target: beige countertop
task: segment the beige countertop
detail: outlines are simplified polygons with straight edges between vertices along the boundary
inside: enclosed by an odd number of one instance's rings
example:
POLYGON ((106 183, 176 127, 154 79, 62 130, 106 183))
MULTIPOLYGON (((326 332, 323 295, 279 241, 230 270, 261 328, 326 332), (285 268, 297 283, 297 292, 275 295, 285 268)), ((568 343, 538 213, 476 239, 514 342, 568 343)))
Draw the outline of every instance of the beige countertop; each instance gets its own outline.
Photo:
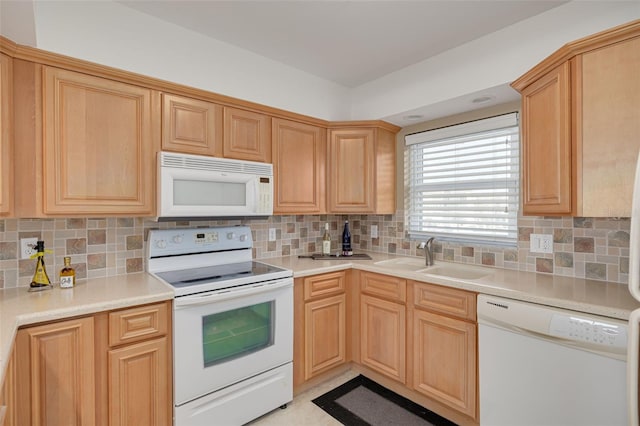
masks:
MULTIPOLYGON (((380 261, 402 258, 420 262, 421 259, 369 252, 373 260, 364 260, 344 258, 337 260, 315 260, 293 256, 277 258, 259 259, 260 261, 292 270, 295 278, 352 268, 385 274, 493 295, 626 320, 632 310, 640 307, 640 303, 631 297, 626 286, 621 284, 493 268, 489 276, 474 280, 436 276, 375 264, 380 261)), ((146 273, 140 273, 79 281, 74 289, 54 289, 37 293, 29 293, 25 287, 0 290, 0 383, 2 382, 15 335, 20 326, 172 299, 174 291, 166 284, 146 273)))
POLYGON ((3 380, 6 366, 17 330, 20 326, 116 309, 173 299, 173 290, 166 284, 146 273, 132 274, 84 280, 79 280, 74 288, 62 289, 58 287, 40 292, 30 293, 26 287, 13 288, 0 290, 0 384, 3 380))
MULTIPOLYGON (((467 290, 490 295, 509 298, 619 319, 628 320, 630 312, 640 307, 640 303, 631 296, 626 285, 622 284, 536 273, 495 268, 490 268, 492 272, 489 276, 475 280, 455 279, 431 275, 427 276, 423 273, 404 270, 376 264, 381 261, 404 257, 379 253, 368 252, 372 260, 349 259, 345 258, 338 260, 315 260, 294 256, 277 258, 261 259, 263 262, 293 270, 295 278, 351 268, 385 274, 467 290)), ((457 265, 449 262, 436 262, 436 266, 440 264, 457 265)), ((414 257, 406 259, 419 259, 414 257)))

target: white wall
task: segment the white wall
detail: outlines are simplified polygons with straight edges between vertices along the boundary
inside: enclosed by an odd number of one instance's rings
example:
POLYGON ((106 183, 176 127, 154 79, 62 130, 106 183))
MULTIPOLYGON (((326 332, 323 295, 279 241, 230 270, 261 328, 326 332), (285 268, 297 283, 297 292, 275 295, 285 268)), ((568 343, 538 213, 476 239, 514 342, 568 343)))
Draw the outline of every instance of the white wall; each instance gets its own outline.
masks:
POLYGON ((349 115, 348 92, 346 88, 252 53, 209 38, 110 1, 37 1, 35 5, 35 20, 37 44, 38 48, 218 93, 328 120, 344 119, 349 115))
POLYGON ((34 47, 36 46, 34 15, 33 2, 30 0, 17 1, 13 0, 10 1, 0 0, 0 35, 1 35, 19 44, 34 47))
POLYGON ((353 94, 351 119, 386 118, 429 105, 437 104, 490 88, 508 84, 566 43, 617 25, 640 18, 640 1, 573 1, 453 49, 431 58, 355 88, 353 94))
POLYGON ((328 120, 389 119, 420 108, 429 107, 444 116, 473 109, 468 103, 469 95, 491 88, 503 88, 564 43, 640 17, 640 1, 574 1, 411 66, 354 89, 349 89, 244 50, 208 38, 110 1, 42 1, 22 0, 17 2, 1 0, 0 33, 16 42, 118 68, 328 120))

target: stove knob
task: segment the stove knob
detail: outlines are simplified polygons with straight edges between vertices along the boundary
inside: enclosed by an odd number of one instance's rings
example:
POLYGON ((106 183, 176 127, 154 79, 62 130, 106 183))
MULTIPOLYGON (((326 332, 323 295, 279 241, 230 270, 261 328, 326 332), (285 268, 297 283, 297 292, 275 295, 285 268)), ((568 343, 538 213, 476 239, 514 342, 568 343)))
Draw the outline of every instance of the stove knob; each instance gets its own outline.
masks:
POLYGON ((181 235, 175 235, 174 237, 173 235, 172 241, 177 244, 181 244, 183 241, 183 236, 181 235))
POLYGON ((162 249, 166 248, 167 244, 165 240, 158 240, 155 242, 155 246, 158 248, 162 249))
POLYGON ((230 232, 228 233, 227 234, 227 239, 231 240, 235 238, 235 233, 231 232, 230 232))
POLYGON ((246 234, 242 234, 241 236, 240 234, 239 240, 243 242, 247 240, 247 236, 246 234))

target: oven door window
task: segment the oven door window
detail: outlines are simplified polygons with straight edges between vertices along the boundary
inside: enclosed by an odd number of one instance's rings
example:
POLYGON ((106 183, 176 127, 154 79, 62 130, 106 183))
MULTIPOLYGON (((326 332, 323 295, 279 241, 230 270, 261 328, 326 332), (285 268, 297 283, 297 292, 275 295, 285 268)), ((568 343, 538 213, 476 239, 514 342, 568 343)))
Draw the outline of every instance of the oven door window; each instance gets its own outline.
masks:
POLYGON ((203 317, 202 322, 203 355, 205 367, 213 366, 255 352, 273 345, 274 339, 274 301, 270 301, 219 313, 213 314, 203 317))

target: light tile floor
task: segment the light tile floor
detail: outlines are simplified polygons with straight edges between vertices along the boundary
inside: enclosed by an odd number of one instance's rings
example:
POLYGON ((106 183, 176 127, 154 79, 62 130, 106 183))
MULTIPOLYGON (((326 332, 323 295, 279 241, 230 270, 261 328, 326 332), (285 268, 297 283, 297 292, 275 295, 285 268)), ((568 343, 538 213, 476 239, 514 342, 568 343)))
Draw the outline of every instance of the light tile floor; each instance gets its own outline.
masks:
POLYGON ((292 402, 288 404, 287 409, 277 409, 249 423, 248 425, 257 426, 301 426, 305 425, 310 426, 337 426, 342 424, 336 420, 312 402, 313 399, 335 388, 357 376, 360 373, 350 370, 342 374, 302 393, 296 396, 292 402))

